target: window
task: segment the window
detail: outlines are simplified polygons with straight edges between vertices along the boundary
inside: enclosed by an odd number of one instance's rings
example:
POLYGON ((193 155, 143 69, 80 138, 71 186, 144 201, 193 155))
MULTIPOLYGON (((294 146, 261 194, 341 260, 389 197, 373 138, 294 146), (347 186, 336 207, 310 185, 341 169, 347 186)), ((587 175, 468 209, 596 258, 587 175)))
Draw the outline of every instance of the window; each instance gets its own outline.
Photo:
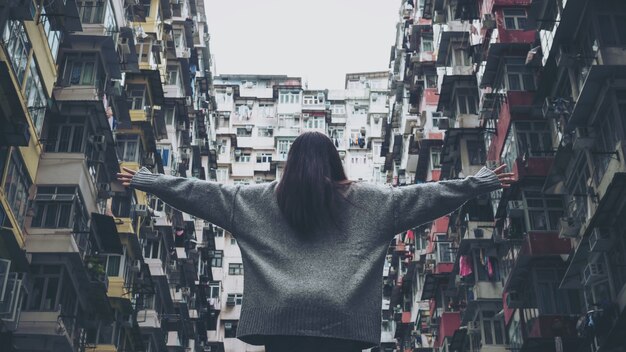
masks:
POLYGON ((345 115, 346 112, 345 105, 341 104, 333 104, 331 107, 332 114, 343 115, 345 115))
POLYGON ((63 281, 63 271, 60 265, 38 265, 32 267, 32 276, 29 278, 33 281, 32 290, 28 297, 27 309, 31 311, 53 311, 57 310, 61 300, 63 281))
POLYGON ((185 47, 186 46, 184 37, 183 32, 182 30, 178 29, 174 29, 173 32, 174 43, 176 48, 179 49, 181 49, 185 47))
POLYGON ((1 156, 3 154, 9 159, 9 163, 4 186, 4 193, 7 201, 19 225, 23 227, 26 213, 29 206, 28 194, 32 183, 30 179, 25 165, 16 148, 0 148, 0 161, 7 160, 1 156))
POLYGON ((292 91, 280 91, 279 94, 279 103, 282 104, 299 104, 300 102, 300 92, 296 90, 292 91))
POLYGON ((54 61, 56 62, 58 52, 63 35, 63 31, 52 30, 48 17, 45 12, 45 8, 40 8, 41 13, 40 16, 40 20, 46 36, 47 42, 49 48, 54 61))
POLYGON ((164 113, 165 123, 170 126, 174 126, 175 121, 175 112, 176 112, 175 108, 171 107, 169 107, 164 109, 164 113))
POLYGON ((303 105, 316 105, 323 104, 324 102, 324 95, 304 95, 303 98, 303 105))
POLYGON ((236 338, 236 336, 238 321, 234 320, 225 320, 224 323, 224 337, 227 338, 236 338))
POLYGON ((108 2, 100 1, 82 1, 77 3, 79 9, 80 19, 83 24, 98 24, 103 23, 103 16, 105 11, 105 7, 108 2))
POLYGON ((236 245, 237 243, 235 237, 232 237, 231 235, 230 240, 230 244, 232 245, 236 245))
POLYGON ((220 286, 220 282, 218 281, 214 281, 209 283, 209 289, 208 296, 209 298, 218 299, 220 298, 220 293, 221 291, 220 286))
POLYGON ((549 126, 545 121, 536 121, 532 122, 528 121, 515 121, 514 126, 515 134, 518 140, 517 146, 518 144, 519 155, 525 154, 529 157, 539 157, 553 154, 552 153, 552 138, 549 126))
POLYGON ((47 103, 47 98, 42 85, 35 58, 31 59, 29 70, 25 85, 24 95, 27 102, 28 109, 32 120, 38 133, 41 134, 41 130, 43 125, 43 120, 45 115, 47 103))
POLYGON ((127 101, 131 110, 143 110, 145 106, 149 104, 146 98, 146 86, 139 84, 127 84, 127 101))
POLYGON ((526 10, 519 8, 507 8, 502 10, 503 12, 504 20, 505 24, 505 28, 509 30, 524 30, 526 26, 526 10))
POLYGON ((262 154, 257 154, 257 158, 256 162, 259 163, 268 163, 272 161, 272 154, 270 153, 260 153, 262 154))
POLYGON ((439 262, 450 263, 454 263, 455 259, 455 253, 452 248, 452 242, 442 241, 437 241, 437 248, 438 260, 439 262))
POLYGON ((120 160, 128 162, 139 162, 141 157, 143 154, 143 149, 138 135, 126 134, 119 134, 116 139, 116 145, 118 157, 120 160))
POLYGON ((239 294, 228 294, 227 298, 229 302, 234 302, 235 305, 241 305, 242 303, 243 298, 243 294, 237 293, 239 294))
POLYGON ((441 148, 431 148, 430 157, 431 155, 431 168, 434 169, 440 169, 441 167, 440 160, 441 148))
POLYGON ((535 89, 534 77, 528 68, 524 65, 524 61, 516 59, 514 60, 508 60, 506 67, 506 85, 508 90, 517 91, 534 91, 535 89))
POLYGON ((457 89, 456 96, 457 104, 458 108, 457 113, 460 114, 477 114, 477 95, 474 89, 466 88, 457 89))
POLYGON ((260 137, 273 137, 273 127, 258 127, 257 129, 259 138, 260 137))
POLYGON ((233 184, 238 185, 249 185, 251 181, 250 179, 246 179, 236 178, 238 179, 233 179, 233 184))
POLYGON ((151 259, 163 259, 166 257, 165 255, 161 256, 161 252, 162 252, 166 249, 161 247, 161 242, 158 237, 156 238, 150 238, 145 240, 144 245, 144 257, 151 259))
POLYGON ((46 147, 46 152, 58 152, 77 153, 85 151, 86 132, 85 119, 83 116, 69 116, 60 121, 54 121, 50 126, 47 132, 46 147))
POLYGON ((289 150, 293 142, 293 140, 279 140, 278 143, 278 148, 277 148, 279 156, 281 160, 285 160, 287 158, 289 150))
POLYGON ((274 106, 273 104, 263 103, 259 103, 258 106, 259 115, 262 117, 267 118, 272 118, 275 116, 274 111, 274 106))
POLYGON ((563 204, 561 196, 550 196, 544 195, 539 191, 524 191, 524 200, 525 198, 528 214, 528 229, 533 230, 554 231, 558 230, 560 216, 561 218, 563 214, 563 204))
POLYGON ((11 65, 20 85, 24 78, 28 60, 28 55, 31 48, 31 45, 28 39, 23 23, 19 21, 9 20, 6 24, 2 39, 8 54, 11 65))
POLYGON ((534 270, 534 285, 530 289, 534 289, 540 314, 579 314, 581 307, 581 297, 578 290, 564 289, 559 289, 559 283, 564 274, 553 268, 541 268, 534 270))
POLYGON ((169 65, 171 66, 167 66, 167 83, 165 84, 172 85, 178 85, 179 83, 179 71, 178 66, 173 66, 169 65))
POLYGON ((70 228, 87 223, 87 216, 77 189, 75 186, 38 186, 37 191, 35 207, 35 214, 30 227, 55 228, 70 228))
POLYGON ((229 267, 228 274, 231 275, 243 275, 243 264, 241 263, 229 263, 229 267))
POLYGON ((494 311, 481 311, 482 319, 482 337, 485 344, 490 345, 501 345, 505 344, 506 338, 503 319, 497 319, 494 311))
POLYGON ((309 117, 309 118, 305 123, 305 128, 310 129, 324 129, 325 127, 325 118, 323 117, 309 117))
POLYGON ((218 168, 216 171, 216 178, 217 182, 219 182, 223 183, 228 181, 229 177, 229 172, 228 168, 218 168))
POLYGON ((467 145, 469 161, 470 165, 482 165, 486 163, 485 156, 485 151, 484 142, 480 141, 476 141, 468 140, 467 145))
POLYGON ((211 267, 217 267, 221 268, 222 267, 223 255, 223 250, 212 250, 214 251, 209 251, 209 255, 211 259, 211 267))
POLYGON ((426 88, 437 88, 437 86, 438 78, 436 74, 426 74, 425 77, 426 88))
POLYGON ((249 163, 251 160, 251 154, 249 153, 242 153, 238 156, 235 156, 235 161, 241 163, 249 163))
POLYGON ((236 135, 239 137, 251 137, 252 135, 252 128, 251 126, 249 127, 238 127, 236 130, 236 135))
POLYGON ((452 49, 452 55, 450 55, 449 60, 449 66, 469 66, 471 65, 471 61, 468 54, 467 49, 462 47, 456 47, 452 49))
POLYGON ((297 118, 292 114, 280 114, 282 115, 278 115, 278 126, 282 128, 287 128, 295 130, 299 130, 299 119, 295 119, 297 118))
POLYGON ((65 55, 65 61, 62 79, 62 84, 66 86, 75 85, 88 85, 90 86, 97 85, 98 71, 98 61, 95 53, 69 53, 65 55))
POLYGON ((434 50, 433 47, 433 38, 431 37, 422 37, 421 42, 421 51, 424 52, 431 52, 434 50))
POLYGON ((131 218, 130 210, 133 203, 133 198, 129 195, 122 193, 117 193, 113 198, 112 196, 111 211, 117 217, 131 218))
POLYGON ((106 272, 107 276, 112 276, 117 277, 122 276, 120 269, 123 269, 122 265, 122 256, 118 255, 108 255, 107 258, 106 268, 106 272))
POLYGON ((170 152, 170 148, 167 146, 158 146, 156 150, 158 154, 162 155, 161 156, 162 162, 163 167, 168 167, 170 163, 170 157, 171 153, 170 152))

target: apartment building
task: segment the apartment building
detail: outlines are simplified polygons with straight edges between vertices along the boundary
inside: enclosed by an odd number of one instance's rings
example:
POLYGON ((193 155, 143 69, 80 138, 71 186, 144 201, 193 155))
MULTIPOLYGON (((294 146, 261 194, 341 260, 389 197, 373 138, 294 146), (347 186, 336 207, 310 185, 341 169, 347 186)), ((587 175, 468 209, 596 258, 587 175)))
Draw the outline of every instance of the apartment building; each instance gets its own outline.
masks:
POLYGON ((209 226, 165 205, 142 192, 126 189, 114 179, 121 166, 203 178, 211 177, 209 139, 215 138, 207 118, 215 108, 204 3, 186 0, 176 1, 28 1, 0 3, 0 94, 1 104, 0 170, 2 188, 0 214, 0 341, 5 351, 208 351, 207 334, 212 320, 208 296, 211 275, 209 250, 215 246, 209 226))
MULTIPOLYGON (((299 134, 309 131, 317 131, 327 134, 332 140, 342 159, 349 178, 382 183, 387 181, 383 169, 384 159, 381 155, 384 131, 388 116, 387 95, 388 72, 347 73, 345 90, 308 89, 303 86, 301 78, 281 75, 218 75, 214 79, 216 109, 212 115, 211 125, 215 126, 216 178, 221 183, 248 184, 270 182, 281 177, 291 144, 299 134)), ((212 279, 210 283, 209 298, 215 319, 208 337, 209 343, 219 351, 244 351, 263 350, 263 347, 248 346, 235 338, 242 300, 246 298, 243 293, 243 268, 241 254, 234 237, 220 228, 210 226, 215 240, 215 248, 211 250, 211 261, 212 279)))
POLYGON ((403 0, 391 61, 396 103, 408 97, 409 110, 396 125, 412 119, 411 113, 422 113, 424 133, 415 136, 419 148, 416 172, 416 181, 461 178, 474 173, 481 167, 505 163, 518 179, 513 187, 476 198, 449 215, 399 236, 388 254, 384 292, 390 304, 385 305, 381 351, 624 351, 625 292, 624 267, 625 239, 623 228, 624 119, 621 107, 622 76, 626 57, 619 47, 624 39, 617 24, 626 12, 624 4, 618 1, 403 0), (427 129, 436 124, 440 137, 434 146, 427 129), (428 86, 437 88, 429 105, 426 99, 428 86), (435 105, 431 114, 422 112, 435 105))

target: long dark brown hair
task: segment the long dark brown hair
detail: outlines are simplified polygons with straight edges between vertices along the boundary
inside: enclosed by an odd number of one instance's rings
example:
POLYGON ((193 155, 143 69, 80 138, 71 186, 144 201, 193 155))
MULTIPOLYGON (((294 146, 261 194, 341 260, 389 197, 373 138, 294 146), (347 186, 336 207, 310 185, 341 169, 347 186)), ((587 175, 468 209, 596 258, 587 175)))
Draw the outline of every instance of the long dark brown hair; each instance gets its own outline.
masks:
POLYGON ((297 137, 291 146, 283 174, 276 190, 277 199, 280 210, 292 228, 304 235, 308 235, 313 231, 326 223, 337 225, 337 203, 342 197, 340 193, 342 187, 350 184, 345 174, 339 154, 330 138, 319 132, 306 132, 297 137))

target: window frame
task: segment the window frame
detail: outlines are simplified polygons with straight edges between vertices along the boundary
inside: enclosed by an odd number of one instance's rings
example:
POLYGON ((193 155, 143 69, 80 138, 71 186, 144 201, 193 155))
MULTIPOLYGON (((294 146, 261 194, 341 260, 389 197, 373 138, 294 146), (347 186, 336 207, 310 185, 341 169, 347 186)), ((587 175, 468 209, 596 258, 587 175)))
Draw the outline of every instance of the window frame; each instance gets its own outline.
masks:
POLYGON ((228 271, 228 275, 243 275, 243 264, 241 263, 229 263, 228 271))
POLYGON ((528 15, 526 9, 522 8, 502 8, 503 23, 506 30, 524 30, 527 22, 527 17, 528 15), (507 20, 512 20, 514 23, 508 23, 507 20), (523 12, 523 15, 520 13, 523 12), (516 11, 520 11, 516 13, 516 11), (512 24, 512 26, 508 25, 512 24))

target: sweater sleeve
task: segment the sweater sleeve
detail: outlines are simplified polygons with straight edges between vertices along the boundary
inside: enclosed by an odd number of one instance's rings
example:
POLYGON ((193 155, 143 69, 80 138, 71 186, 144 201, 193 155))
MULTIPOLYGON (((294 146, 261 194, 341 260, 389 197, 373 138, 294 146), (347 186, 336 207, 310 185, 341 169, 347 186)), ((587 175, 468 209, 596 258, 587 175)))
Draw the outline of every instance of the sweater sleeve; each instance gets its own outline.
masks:
POLYGON ((393 187, 394 225, 394 233, 399 233, 436 219, 457 209, 467 201, 481 194, 496 190, 501 188, 501 184, 495 173, 489 169, 484 167, 473 176, 469 176, 464 179, 424 183, 402 187, 393 187))
POLYGON ((133 177, 130 183, 131 187, 154 195, 173 207, 181 211, 208 221, 230 231, 232 227, 233 205, 239 186, 229 185, 195 179, 158 174, 153 174, 143 166, 133 177))

